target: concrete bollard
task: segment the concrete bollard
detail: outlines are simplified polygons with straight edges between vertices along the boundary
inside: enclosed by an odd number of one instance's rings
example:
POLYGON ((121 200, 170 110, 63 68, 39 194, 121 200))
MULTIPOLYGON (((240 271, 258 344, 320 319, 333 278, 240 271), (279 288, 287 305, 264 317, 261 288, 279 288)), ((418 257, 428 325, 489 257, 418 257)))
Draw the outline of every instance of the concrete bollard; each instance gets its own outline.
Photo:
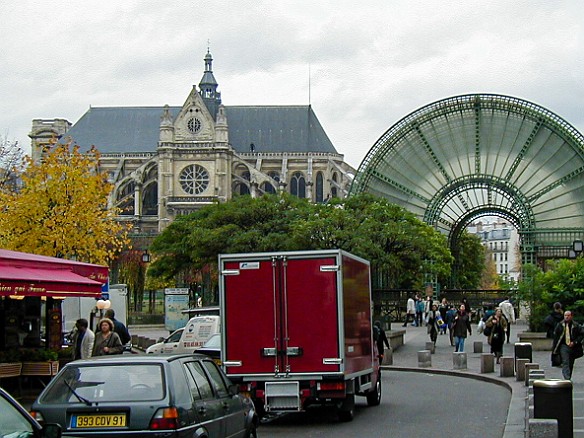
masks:
POLYGON ((418 366, 424 368, 431 367, 431 351, 429 350, 422 350, 417 352, 418 356, 418 366))
POLYGON ((500 359, 500 377, 513 377, 515 373, 514 372, 514 357, 510 356, 502 356, 500 359))
POLYGON ((535 380, 540 380, 545 379, 545 370, 541 369, 536 369, 538 370, 530 370, 528 378, 528 387, 532 387, 535 380))
POLYGON ((458 370, 466 370, 467 368, 467 356, 466 352, 453 352, 453 369, 458 370))
POLYGON ((489 373, 494 372, 494 356, 490 353, 482 353, 480 359, 481 357, 481 373, 489 373))
POLYGON ((435 344, 433 342, 429 341, 425 343, 427 344, 426 345, 425 349, 428 350, 433 354, 435 353, 435 344))
POLYGON ((572 382, 568 380, 552 379, 546 379, 544 380, 537 380, 534 384, 534 418, 545 419, 556 419, 558 424, 558 431, 556 436, 561 437, 572 437, 574 432, 573 421, 573 387, 572 382))
POLYGON ((532 355, 532 344, 527 342, 518 342, 514 344, 514 352, 515 360, 520 359, 529 359, 528 362, 533 362, 532 355))
POLYGON ((483 353, 483 342, 481 341, 474 341, 473 344, 473 352, 476 353, 483 353))
POLYGON ((539 369, 539 364, 535 363, 529 363, 525 364, 525 378, 524 383, 525 381, 525 386, 528 386, 529 384, 529 373, 530 371, 535 369, 539 369))
POLYGON ((525 379, 525 364, 530 362, 529 361, 528 359, 520 358, 515 360, 516 368, 516 380, 519 381, 524 381, 525 379))
POLYGON ((528 438, 555 438, 559 436, 558 423, 557 419, 540 419, 530 418, 528 422, 528 438))

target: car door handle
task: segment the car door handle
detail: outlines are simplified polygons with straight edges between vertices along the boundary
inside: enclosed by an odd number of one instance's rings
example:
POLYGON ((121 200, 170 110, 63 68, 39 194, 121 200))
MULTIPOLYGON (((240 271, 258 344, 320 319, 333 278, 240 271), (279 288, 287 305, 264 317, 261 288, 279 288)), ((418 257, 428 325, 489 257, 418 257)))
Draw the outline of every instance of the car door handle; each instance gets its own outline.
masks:
POLYGON ((225 410, 229 409, 230 405, 227 401, 226 401, 222 403, 223 407, 225 410))
POLYGON ((201 414, 206 414, 207 410, 206 406, 200 406, 198 409, 198 413, 201 414))

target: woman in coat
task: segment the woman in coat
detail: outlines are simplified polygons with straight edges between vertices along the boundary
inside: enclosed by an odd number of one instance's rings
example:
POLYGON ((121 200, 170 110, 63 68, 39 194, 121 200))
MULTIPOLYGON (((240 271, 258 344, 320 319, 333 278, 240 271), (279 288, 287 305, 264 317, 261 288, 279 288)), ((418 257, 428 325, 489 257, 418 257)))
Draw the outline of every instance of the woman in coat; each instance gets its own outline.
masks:
POLYGON ((441 318, 441 315, 438 309, 436 304, 433 304, 431 310, 427 313, 426 318, 426 322, 428 333, 430 336, 431 341, 435 344, 436 342, 438 333, 441 328, 438 322, 441 318))
POLYGON ((459 309, 457 313, 454 318, 453 326, 453 330, 455 345, 455 352, 464 352, 464 345, 467 334, 472 335, 472 329, 469 315, 466 311, 465 305, 461 304, 459 309))
POLYGON ((118 334, 114 332, 114 324, 109 318, 103 318, 99 324, 99 331, 96 332, 95 337, 93 353, 93 356, 99 356, 117 354, 122 354, 123 350, 123 345, 118 334))
POLYGON ((505 339, 505 335, 507 328, 507 320, 503 315, 501 309, 497 308, 494 315, 490 316, 485 323, 487 329, 490 328, 490 333, 488 337, 488 342, 491 346, 491 352, 495 355, 497 363, 500 363, 500 358, 503 353, 503 347, 505 339))

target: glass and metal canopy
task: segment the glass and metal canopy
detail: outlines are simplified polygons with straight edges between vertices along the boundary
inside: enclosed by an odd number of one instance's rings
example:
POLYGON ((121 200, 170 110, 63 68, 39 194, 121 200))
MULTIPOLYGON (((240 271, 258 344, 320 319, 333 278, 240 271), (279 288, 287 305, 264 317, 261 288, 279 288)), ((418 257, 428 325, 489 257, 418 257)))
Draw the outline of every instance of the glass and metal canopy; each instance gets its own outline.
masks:
POLYGON ((400 120, 381 136, 365 157, 352 184, 351 194, 366 192, 383 197, 394 203, 402 206, 447 235, 452 246, 467 225, 476 218, 487 215, 507 217, 519 231, 524 262, 536 262, 537 258, 563 257, 573 240, 584 238, 584 137, 570 124, 549 110, 530 102, 513 97, 489 94, 473 94, 452 97, 424 106, 400 120))

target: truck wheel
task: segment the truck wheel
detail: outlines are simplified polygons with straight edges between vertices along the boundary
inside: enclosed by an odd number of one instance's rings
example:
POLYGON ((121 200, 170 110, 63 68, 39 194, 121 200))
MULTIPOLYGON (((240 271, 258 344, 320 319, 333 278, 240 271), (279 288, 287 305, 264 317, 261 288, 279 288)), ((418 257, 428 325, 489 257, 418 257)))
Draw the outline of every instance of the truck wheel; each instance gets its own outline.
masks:
POLYGON ((256 438, 258 437, 257 432, 257 428, 255 424, 253 424, 247 432, 246 437, 247 438, 256 438))
POLYGON ((375 388, 367 393, 366 395, 368 406, 376 406, 380 404, 381 400, 381 391, 382 393, 381 384, 381 375, 379 374, 377 378, 377 380, 375 388))
POLYGON ((340 421, 344 422, 348 422, 352 421, 354 417, 355 403, 355 394, 348 394, 346 398, 343 401, 338 408, 338 416, 340 421))

